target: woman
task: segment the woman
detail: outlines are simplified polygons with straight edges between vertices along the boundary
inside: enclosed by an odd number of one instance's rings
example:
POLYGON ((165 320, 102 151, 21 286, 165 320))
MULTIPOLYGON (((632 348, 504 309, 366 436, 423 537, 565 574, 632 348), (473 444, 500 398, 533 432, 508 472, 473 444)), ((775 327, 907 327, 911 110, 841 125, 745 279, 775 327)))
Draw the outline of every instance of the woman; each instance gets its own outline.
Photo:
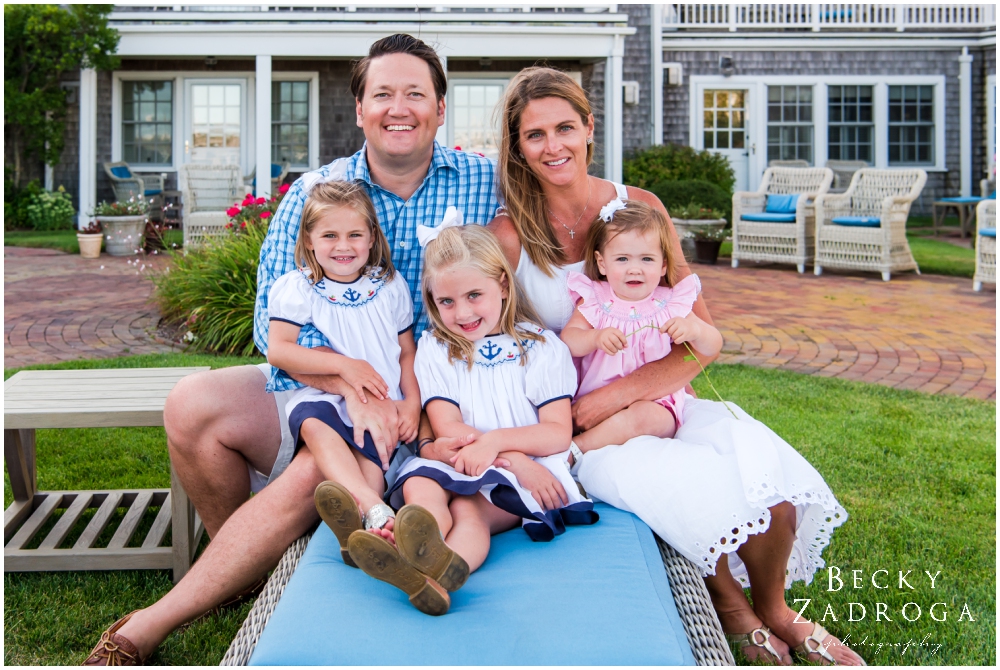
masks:
MULTIPOLYGON (((579 478, 587 492, 639 516, 673 547, 700 566, 723 627, 749 658, 790 665, 792 648, 813 661, 861 666, 863 659, 820 627, 797 617, 784 601, 784 589, 797 579, 809 580, 823 564, 820 554, 831 533, 847 516, 815 469, 771 431, 734 406, 738 421, 720 403, 691 399, 685 408, 684 423, 673 440, 645 437, 587 452, 580 463, 579 478), (743 587, 750 586, 753 608, 744 594, 743 587)), ((584 91, 568 75, 546 68, 528 68, 511 80, 502 108, 498 183, 505 208, 490 225, 547 328, 560 332, 575 308, 566 289, 566 272, 581 270, 586 232, 603 206, 616 197, 641 200, 667 214, 657 198, 644 190, 614 184, 586 173, 593 156, 594 119, 584 91)), ((700 371, 697 362, 683 360, 687 350, 675 348, 668 356, 580 399, 574 406, 576 428, 586 430, 638 400, 658 398, 685 387, 700 371)), ((712 323, 704 301, 699 295, 693 313, 712 323)), ((691 273, 685 266, 677 279, 691 273)))

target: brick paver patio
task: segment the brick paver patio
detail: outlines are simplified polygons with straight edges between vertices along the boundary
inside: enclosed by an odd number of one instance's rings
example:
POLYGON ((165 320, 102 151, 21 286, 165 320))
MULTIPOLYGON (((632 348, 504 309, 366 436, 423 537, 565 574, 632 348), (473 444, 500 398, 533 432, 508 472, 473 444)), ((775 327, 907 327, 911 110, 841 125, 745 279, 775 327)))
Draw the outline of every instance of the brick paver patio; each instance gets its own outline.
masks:
MULTIPOLYGON (((825 274, 821 278, 776 266, 729 268, 722 260, 718 266, 695 266, 725 344, 721 360, 883 384, 897 388, 996 399, 996 291, 989 285, 979 294, 972 291, 970 279, 901 273, 885 284, 876 274, 825 274)), ((151 337, 159 316, 148 300, 152 287, 145 270, 137 274, 136 264, 104 255, 96 262, 55 251, 5 247, 5 367, 75 359, 178 350, 151 337)), ((165 259, 154 256, 152 264, 162 267, 165 259)))

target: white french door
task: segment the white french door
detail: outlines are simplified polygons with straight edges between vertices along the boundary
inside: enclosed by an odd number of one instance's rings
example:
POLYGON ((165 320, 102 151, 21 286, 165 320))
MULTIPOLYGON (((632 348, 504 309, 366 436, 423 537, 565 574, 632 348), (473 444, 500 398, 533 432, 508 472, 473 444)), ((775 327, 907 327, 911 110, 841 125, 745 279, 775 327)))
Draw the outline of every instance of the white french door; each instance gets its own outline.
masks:
POLYGON ((184 162, 240 165, 245 171, 247 164, 247 140, 249 136, 247 105, 247 83, 245 79, 188 79, 185 83, 186 115, 184 149, 184 162))
POLYGON ((725 156, 734 170, 736 180, 734 187, 735 192, 748 190, 749 173, 750 139, 750 125, 748 117, 750 92, 748 89, 734 89, 704 88, 700 101, 701 134, 702 148, 725 156))

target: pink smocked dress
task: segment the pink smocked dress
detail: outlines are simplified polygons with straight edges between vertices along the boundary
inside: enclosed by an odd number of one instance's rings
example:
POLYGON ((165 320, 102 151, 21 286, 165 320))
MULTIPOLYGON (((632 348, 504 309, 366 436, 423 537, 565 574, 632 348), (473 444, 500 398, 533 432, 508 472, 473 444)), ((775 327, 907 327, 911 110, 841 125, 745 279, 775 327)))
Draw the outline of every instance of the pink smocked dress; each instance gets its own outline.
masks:
MULTIPOLYGON (((673 287, 658 286, 651 295, 640 301, 632 302, 618 298, 606 281, 593 281, 584 275, 576 272, 568 272, 567 284, 573 303, 584 300, 576 307, 595 329, 618 328, 627 338, 627 347, 612 357, 600 348, 580 360, 581 378, 577 398, 626 376, 647 363, 664 358, 671 350, 671 339, 658 328, 671 318, 688 316, 701 289, 700 279, 694 273, 682 279, 673 287)), ((683 389, 655 401, 672 412, 678 427, 681 425, 686 394, 683 389)))

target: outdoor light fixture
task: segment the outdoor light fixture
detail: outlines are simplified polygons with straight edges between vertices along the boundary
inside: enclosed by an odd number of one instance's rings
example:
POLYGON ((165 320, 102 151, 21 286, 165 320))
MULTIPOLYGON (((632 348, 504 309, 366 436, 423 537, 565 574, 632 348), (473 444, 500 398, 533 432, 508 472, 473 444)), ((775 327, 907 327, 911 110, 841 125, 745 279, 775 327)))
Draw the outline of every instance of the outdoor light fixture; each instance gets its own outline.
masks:
POLYGON ((640 96, 640 83, 637 81, 623 81, 624 97, 624 103, 631 106, 638 105, 640 96))
POLYGON ((665 83, 670 86, 681 86, 683 82, 683 67, 682 63, 676 62, 670 62, 668 63, 663 63, 665 83))
POLYGON ((491 58, 479 58, 479 67, 484 70, 489 69, 492 65, 493 62, 491 58))
POLYGON ((719 58, 719 67, 721 74, 728 77, 734 73, 735 67, 733 57, 730 55, 721 55, 719 58))
POLYGON ((218 59, 214 56, 207 56, 205 59, 205 65, 211 67, 217 65, 218 59))

